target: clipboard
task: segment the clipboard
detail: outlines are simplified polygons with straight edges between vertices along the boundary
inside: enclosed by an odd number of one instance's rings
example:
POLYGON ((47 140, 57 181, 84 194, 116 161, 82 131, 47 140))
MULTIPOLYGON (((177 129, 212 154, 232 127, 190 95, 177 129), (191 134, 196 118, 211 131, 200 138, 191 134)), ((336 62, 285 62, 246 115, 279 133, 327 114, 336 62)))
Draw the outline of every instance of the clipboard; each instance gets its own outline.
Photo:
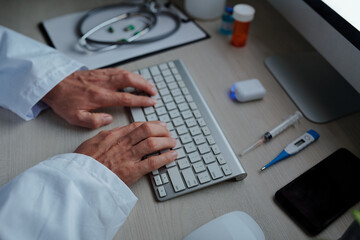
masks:
MULTIPOLYGON (((104 68, 122 64, 127 62, 181 46, 210 38, 210 35, 197 25, 194 21, 190 19, 174 5, 170 4, 169 9, 176 12, 181 17, 181 23, 179 29, 172 35, 163 39, 149 43, 138 43, 134 44, 122 45, 113 50, 102 52, 96 52, 88 53, 79 50, 77 43, 80 36, 77 30, 78 24, 87 11, 73 13, 45 20, 41 23, 53 47, 54 47, 69 57, 82 63, 90 69, 104 68)), ((142 37, 154 35, 175 24, 173 20, 164 16, 157 16, 157 23, 153 29, 142 37)), ((103 34, 110 34, 103 30, 103 34)), ((107 16, 101 16, 102 19, 107 16)), ((105 12, 103 14, 109 14, 105 12)))

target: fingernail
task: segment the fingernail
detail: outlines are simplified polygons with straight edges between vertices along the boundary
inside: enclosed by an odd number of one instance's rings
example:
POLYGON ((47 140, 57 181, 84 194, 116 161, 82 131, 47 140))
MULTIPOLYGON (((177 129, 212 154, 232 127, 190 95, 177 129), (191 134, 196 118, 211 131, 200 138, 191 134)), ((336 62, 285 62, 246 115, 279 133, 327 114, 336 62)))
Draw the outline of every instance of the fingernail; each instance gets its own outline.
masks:
POLYGON ((104 119, 104 124, 108 124, 112 122, 112 117, 108 115, 106 115, 105 117, 104 115, 103 121, 104 119))
POLYGON ((160 121, 159 124, 163 126, 167 126, 167 123, 165 122, 160 121))
POLYGON ((171 152, 172 157, 176 158, 178 154, 176 151, 172 151, 174 152, 171 152))
POLYGON ((152 92, 156 93, 157 91, 156 87, 154 87, 150 90, 152 90, 152 92))
POLYGON ((156 104, 157 103, 156 99, 150 98, 149 100, 149 104, 156 104))

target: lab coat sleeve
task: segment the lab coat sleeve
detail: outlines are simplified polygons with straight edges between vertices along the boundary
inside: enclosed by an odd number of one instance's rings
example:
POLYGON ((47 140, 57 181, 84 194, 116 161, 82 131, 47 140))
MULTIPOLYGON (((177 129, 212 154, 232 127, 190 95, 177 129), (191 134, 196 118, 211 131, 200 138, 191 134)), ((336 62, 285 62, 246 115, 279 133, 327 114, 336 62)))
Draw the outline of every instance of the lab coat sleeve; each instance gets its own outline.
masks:
POLYGON ((136 203, 137 199, 128 187, 110 170, 92 158, 81 154, 70 153, 55 156, 38 164, 19 175, 0 189, 0 239, 4 240, 33 239, 45 240, 84 239, 108 240, 112 239, 136 203))
POLYGON ((75 71, 82 69, 87 69, 80 63, 71 59, 54 49, 11 30, 0 25, 0 106, 7 109, 11 110, 25 120, 30 120, 36 117, 40 111, 47 107, 41 100, 48 92, 62 80, 75 71))

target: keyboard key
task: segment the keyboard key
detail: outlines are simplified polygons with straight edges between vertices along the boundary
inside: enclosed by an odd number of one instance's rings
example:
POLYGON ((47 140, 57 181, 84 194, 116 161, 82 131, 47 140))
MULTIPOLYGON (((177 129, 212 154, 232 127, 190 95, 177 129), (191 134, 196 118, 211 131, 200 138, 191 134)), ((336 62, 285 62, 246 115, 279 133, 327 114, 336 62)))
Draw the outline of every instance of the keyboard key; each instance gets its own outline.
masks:
POLYGON ((219 164, 221 165, 226 163, 226 161, 222 155, 220 154, 221 155, 217 155, 216 158, 219 164))
POLYGON ((166 87, 167 86, 165 82, 163 81, 160 82, 156 84, 156 85, 158 89, 162 89, 166 87))
POLYGON ((160 175, 162 180, 163 184, 165 184, 169 182, 169 180, 166 173, 164 173, 160 175))
POLYGON ((198 183, 193 172, 191 168, 188 168, 184 170, 183 169, 182 174, 185 180, 185 182, 188 188, 190 188, 198 185, 198 183))
POLYGON ((184 95, 188 95, 189 93, 188 89, 185 87, 186 88, 182 88, 182 91, 184 95))
POLYGON ((169 61, 171 62, 168 62, 169 67, 174 68, 176 67, 174 63, 175 62, 169 61))
POLYGON ((206 170, 205 165, 201 162, 197 162, 192 165, 195 172, 198 173, 199 173, 206 170))
POLYGON ((165 107, 161 107, 156 109, 156 114, 159 116, 167 113, 167 109, 166 111, 165 107))
POLYGON ((177 158, 175 159, 180 159, 185 157, 186 155, 183 148, 180 148, 176 150, 178 154, 177 158))
POLYGON ((136 107, 137 108, 132 108, 131 111, 133 119, 135 122, 138 121, 146 121, 145 115, 144 114, 142 108, 136 107))
POLYGON ((167 125, 167 129, 170 131, 174 130, 174 126, 173 126, 172 122, 168 122, 167 125))
POLYGON ((162 98, 164 103, 168 103, 173 101, 173 99, 171 95, 167 95, 162 98))
POLYGON ((179 139, 176 139, 176 143, 177 143, 175 147, 172 149, 177 149, 181 147, 182 147, 182 145, 179 139))
POLYGON ((182 88, 186 87, 185 83, 184 82, 180 80, 179 82, 178 80, 178 84, 180 88, 182 88))
POLYGON ((158 192, 160 197, 165 197, 167 195, 165 190, 164 186, 160 186, 159 188, 158 186, 158 192))
POLYGON ((200 154, 204 154, 210 152, 210 150, 209 146, 205 143, 203 144, 198 146, 198 151, 199 149, 200 154))
POLYGON ((212 163, 208 165, 207 166, 207 167, 209 171, 212 178, 213 179, 215 180, 216 179, 223 177, 223 174, 220 168, 217 164, 218 163, 212 163))
POLYGON ((176 162, 174 161, 172 162, 171 162, 165 165, 166 168, 170 168, 176 166, 176 162))
POLYGON ((180 116, 180 112, 176 109, 172 110, 169 112, 171 118, 173 119, 180 116))
POLYGON ((173 123, 175 127, 177 127, 185 124, 184 123, 184 122, 182 118, 180 117, 176 117, 178 118, 173 119, 173 123))
POLYGON ((175 103, 173 102, 168 102, 170 103, 166 103, 165 105, 168 111, 172 110, 177 108, 175 103))
POLYGON ((161 64, 160 63, 159 67, 161 70, 165 70, 168 69, 168 65, 165 63, 161 64))
POLYGON ((178 169, 175 167, 171 167, 173 168, 169 168, 168 171, 169 177, 170 179, 175 192, 179 192, 180 191, 185 190, 185 186, 182 179, 178 169))
POLYGON ((178 81, 182 80, 182 78, 179 74, 175 74, 175 79, 178 81))
POLYGON ((153 76, 161 74, 160 73, 159 68, 156 66, 152 66, 151 68, 150 66, 150 71, 153 76))
POLYGON ((202 156, 203 160, 205 163, 206 164, 208 164, 216 161, 215 158, 212 153, 209 153, 205 154, 202 156))
POLYGON ((182 96, 178 96, 174 98, 175 102, 178 104, 185 102, 185 98, 181 95, 182 96))
POLYGON ((189 143, 185 145, 184 146, 186 153, 188 153, 188 154, 197 150, 196 146, 191 142, 192 143, 189 143))
POLYGON ((164 77, 171 75, 172 75, 171 71, 167 69, 168 70, 164 70, 163 69, 162 74, 164 77))
POLYGON ((202 128, 202 131, 205 136, 212 134, 211 133, 208 127, 206 126, 202 128))
POLYGON ((201 158, 198 152, 194 152, 188 155, 188 156, 190 160, 191 163, 193 163, 197 162, 201 160, 201 158))
POLYGON ((193 110, 193 113, 196 119, 197 118, 201 118, 201 114, 199 110, 195 110, 194 112, 193 110))
POLYGON ((188 102, 192 102, 193 100, 192 96, 190 95, 186 95, 185 97, 188 102))
POLYGON ((177 89, 171 90, 171 95, 174 97, 181 95, 181 91, 178 87, 177 89))
POLYGON ((181 136, 180 137, 182 143, 185 144, 191 142, 192 142, 192 136, 191 138, 190 134, 186 133, 188 134, 185 134, 181 136))
POLYGON ((214 140, 213 136, 209 135, 211 136, 208 136, 206 137, 207 141, 209 144, 210 145, 211 145, 215 144, 215 140, 214 140))
POLYGON ((157 100, 155 107, 156 108, 158 108, 164 106, 163 102, 160 98, 159 100, 157 100))
POLYGON ((177 163, 180 169, 184 169, 190 167, 190 164, 187 158, 185 157, 186 158, 182 158, 178 160, 177 159, 177 163))
POLYGON ((165 79, 160 75, 154 77, 154 82, 159 83, 157 82, 161 82, 165 79))
POLYGON ((155 175, 157 176, 154 176, 154 179, 156 186, 162 185, 162 181, 159 175, 155 175))
POLYGON ((206 141, 203 135, 198 135, 194 137, 194 140, 197 145, 199 145, 206 142, 206 141))
POLYGON ((216 155, 221 153, 220 148, 219 149, 218 145, 214 145, 212 146, 211 147, 211 148, 214 154, 216 155))
POLYGON ((161 115, 159 118, 159 120, 165 122, 169 122, 170 120, 170 118, 168 114, 163 114, 165 115, 161 115))
POLYGON ((168 88, 164 88, 159 90, 159 94, 164 97, 165 95, 169 95, 170 93, 169 89, 168 88))
POLYGON ((157 118, 156 114, 149 114, 151 115, 147 115, 146 118, 148 121, 157 121, 158 120, 158 116, 157 118))
POLYGON ((196 125, 197 125, 197 121, 193 118, 189 118, 191 119, 187 119, 186 122, 185 120, 187 127, 192 127, 196 125))
POLYGON ((173 74, 178 74, 178 70, 176 68, 172 68, 171 70, 173 74))
POLYGON ((188 128, 184 125, 177 127, 176 130, 178 134, 179 135, 180 135, 184 134, 188 132, 188 128))
POLYGON ((224 165, 221 167, 223 171, 226 176, 233 174, 232 173, 228 165, 224 165))
POLYGON ((177 89, 178 89, 178 86, 176 82, 173 82, 169 84, 168 87, 170 90, 177 89))
POLYGON ((197 105, 193 102, 190 102, 189 105, 191 110, 196 110, 197 109, 197 105))
POLYGON ((175 81, 174 77, 171 75, 167 76, 165 78, 166 83, 170 84, 170 83, 175 81))
POLYGON ((152 113, 154 113, 154 108, 152 107, 146 107, 144 108, 144 112, 147 116, 148 115, 152 113))
POLYGON ((185 111, 181 113, 184 119, 189 119, 187 118, 193 117, 193 115, 191 111, 190 110, 186 110, 188 111, 185 111))
POLYGON ((198 174, 199 183, 200 182, 202 184, 209 182, 211 179, 207 171, 205 171, 198 174))
POLYGON ((159 173, 159 171, 157 170, 155 170, 153 171, 152 172, 153 175, 158 175, 159 173))
POLYGON ((171 132, 170 130, 171 137, 176 139, 177 137, 178 139, 178 136, 176 132, 176 130, 172 130, 171 132))
POLYGON ((181 112, 189 109, 189 105, 185 102, 180 104, 179 103, 178 107, 181 112))
POLYGON ((194 136, 200 134, 201 132, 200 128, 198 126, 194 126, 196 127, 193 127, 189 129, 192 136, 194 136))

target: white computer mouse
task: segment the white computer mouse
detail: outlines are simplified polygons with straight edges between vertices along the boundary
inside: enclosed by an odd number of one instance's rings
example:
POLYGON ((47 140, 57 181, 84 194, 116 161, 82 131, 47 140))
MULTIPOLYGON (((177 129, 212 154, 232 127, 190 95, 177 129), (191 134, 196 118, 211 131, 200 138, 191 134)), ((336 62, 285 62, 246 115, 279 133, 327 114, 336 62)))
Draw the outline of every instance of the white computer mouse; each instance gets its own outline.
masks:
POLYGON ((242 240, 265 240, 264 234, 259 225, 247 214, 243 212, 239 211, 235 211, 223 215, 205 224, 194 231, 184 238, 184 240, 242 240))

